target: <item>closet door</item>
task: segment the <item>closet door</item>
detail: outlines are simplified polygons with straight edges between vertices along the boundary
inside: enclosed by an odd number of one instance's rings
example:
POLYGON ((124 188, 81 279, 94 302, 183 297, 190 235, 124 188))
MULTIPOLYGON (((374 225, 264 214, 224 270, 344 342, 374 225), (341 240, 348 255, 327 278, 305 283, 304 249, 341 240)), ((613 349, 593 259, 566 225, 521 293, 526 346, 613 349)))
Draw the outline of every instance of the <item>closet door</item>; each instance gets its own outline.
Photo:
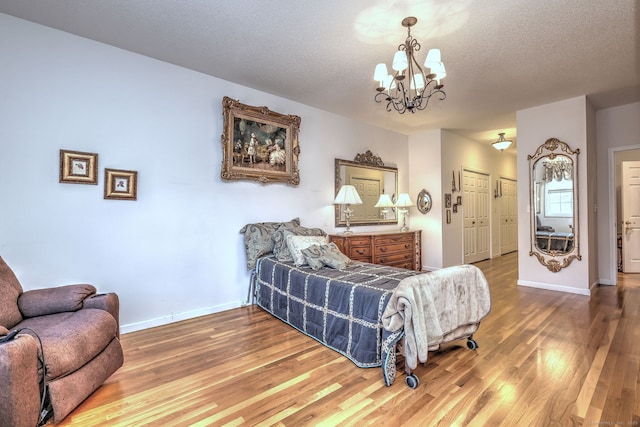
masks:
POLYGON ((500 204, 500 240, 501 244, 500 251, 502 255, 517 250, 517 182, 506 178, 500 178, 499 184, 500 204))
POLYGON ((464 263, 472 263, 490 258, 489 201, 489 176, 485 174, 464 170, 463 174, 464 178, 463 183, 463 209, 464 217, 463 221, 464 251, 464 263))

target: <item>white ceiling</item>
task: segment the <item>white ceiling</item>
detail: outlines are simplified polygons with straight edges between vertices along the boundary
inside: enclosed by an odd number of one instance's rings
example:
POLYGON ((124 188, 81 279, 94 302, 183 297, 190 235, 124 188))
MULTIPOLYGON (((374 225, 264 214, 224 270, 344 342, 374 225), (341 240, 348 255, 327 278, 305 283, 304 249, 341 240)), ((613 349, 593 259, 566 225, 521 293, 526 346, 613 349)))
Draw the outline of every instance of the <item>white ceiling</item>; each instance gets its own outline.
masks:
POLYGON ((289 0, 0 0, 1 12, 165 61, 407 135, 431 128, 445 128, 485 144, 496 140, 498 132, 506 132, 506 138, 516 138, 515 111, 586 94, 597 109, 640 101, 640 8, 638 0, 329 0, 317 1, 289 0), (448 76, 443 80, 447 97, 444 101, 432 101, 426 110, 402 115, 386 111, 384 105, 375 103, 374 67, 379 61, 389 64, 398 45, 406 39, 406 29, 400 25, 406 15, 419 18, 411 33, 421 43, 420 62, 429 48, 440 47, 448 76))

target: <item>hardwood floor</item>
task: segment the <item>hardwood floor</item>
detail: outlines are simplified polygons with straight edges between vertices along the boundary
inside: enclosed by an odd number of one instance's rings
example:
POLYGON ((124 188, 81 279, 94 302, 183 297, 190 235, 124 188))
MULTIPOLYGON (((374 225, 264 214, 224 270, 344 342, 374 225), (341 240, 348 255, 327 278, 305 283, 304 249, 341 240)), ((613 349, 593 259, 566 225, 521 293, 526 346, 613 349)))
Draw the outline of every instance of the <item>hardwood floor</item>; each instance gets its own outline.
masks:
POLYGON ((492 310, 475 336, 481 348, 469 351, 462 340, 431 354, 426 364, 415 371, 421 382, 416 390, 406 388, 401 371, 393 387, 385 387, 380 368, 363 369, 256 307, 245 307, 121 336, 125 352, 125 365, 66 419, 62 426, 120 425, 195 426, 216 425, 399 425, 556 426, 640 426, 640 285, 636 276, 623 275, 619 287, 601 286, 592 298, 517 286, 516 253, 476 264, 484 271, 492 290, 492 310))

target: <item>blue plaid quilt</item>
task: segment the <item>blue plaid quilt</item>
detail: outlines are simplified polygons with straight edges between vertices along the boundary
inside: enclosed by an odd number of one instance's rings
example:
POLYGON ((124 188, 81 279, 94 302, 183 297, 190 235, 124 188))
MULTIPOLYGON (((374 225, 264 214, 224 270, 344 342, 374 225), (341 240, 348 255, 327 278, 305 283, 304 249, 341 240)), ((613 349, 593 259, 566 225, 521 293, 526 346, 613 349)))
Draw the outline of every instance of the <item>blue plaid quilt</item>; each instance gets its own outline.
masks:
POLYGON ((255 289, 256 303, 271 314, 332 349, 344 355, 359 367, 379 367, 392 361, 395 365, 395 343, 402 337, 402 332, 391 333, 385 330, 382 324, 382 315, 394 289, 402 279, 421 272, 386 266, 364 263, 355 263, 342 270, 337 270, 326 267, 316 271, 307 266, 298 267, 289 262, 280 262, 271 256, 258 259, 253 278, 255 289))

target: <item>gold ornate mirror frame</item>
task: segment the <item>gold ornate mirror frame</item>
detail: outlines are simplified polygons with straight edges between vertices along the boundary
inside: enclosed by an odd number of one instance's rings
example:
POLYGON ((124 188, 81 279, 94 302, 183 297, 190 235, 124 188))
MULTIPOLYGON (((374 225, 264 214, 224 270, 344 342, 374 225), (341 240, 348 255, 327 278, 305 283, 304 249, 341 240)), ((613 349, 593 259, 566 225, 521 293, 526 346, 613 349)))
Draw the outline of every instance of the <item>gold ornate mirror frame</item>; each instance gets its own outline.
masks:
POLYGON ((578 159, 579 149, 573 150, 565 143, 555 138, 550 138, 544 144, 540 145, 533 155, 528 155, 530 178, 530 256, 535 256, 541 264, 548 268, 552 272, 557 272, 570 265, 573 259, 582 260, 579 249, 578 186, 578 159), (561 185, 556 183, 565 182, 561 185))

